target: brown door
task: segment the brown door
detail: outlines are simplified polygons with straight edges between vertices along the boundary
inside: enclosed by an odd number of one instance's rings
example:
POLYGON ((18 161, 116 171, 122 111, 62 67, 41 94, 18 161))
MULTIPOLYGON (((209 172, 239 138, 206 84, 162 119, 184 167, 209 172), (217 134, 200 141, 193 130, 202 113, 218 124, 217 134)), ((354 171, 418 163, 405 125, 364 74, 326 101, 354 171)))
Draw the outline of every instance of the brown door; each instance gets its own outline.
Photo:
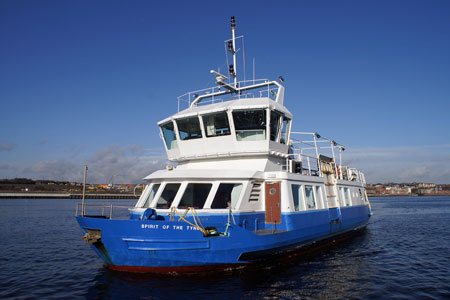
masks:
POLYGON ((265 187, 265 208, 266 212, 265 217, 265 222, 269 224, 281 224, 281 214, 280 191, 280 182, 266 182, 265 187))

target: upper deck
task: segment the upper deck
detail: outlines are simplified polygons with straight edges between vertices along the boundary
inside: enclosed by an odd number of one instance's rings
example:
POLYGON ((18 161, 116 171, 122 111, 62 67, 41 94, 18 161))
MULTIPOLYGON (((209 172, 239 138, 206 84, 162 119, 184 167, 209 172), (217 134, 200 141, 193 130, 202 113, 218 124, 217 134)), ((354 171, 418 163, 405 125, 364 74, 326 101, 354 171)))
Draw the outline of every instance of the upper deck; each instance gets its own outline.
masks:
POLYGON ((181 163, 202 160, 211 160, 222 161, 232 157, 241 156, 286 158, 288 154, 289 137, 292 115, 283 105, 284 93, 284 88, 280 83, 273 81, 264 81, 246 86, 242 81, 237 89, 228 84, 228 89, 223 86, 188 93, 179 97, 179 103, 188 104, 187 108, 159 122, 161 132, 167 152, 169 160, 176 161, 181 163))

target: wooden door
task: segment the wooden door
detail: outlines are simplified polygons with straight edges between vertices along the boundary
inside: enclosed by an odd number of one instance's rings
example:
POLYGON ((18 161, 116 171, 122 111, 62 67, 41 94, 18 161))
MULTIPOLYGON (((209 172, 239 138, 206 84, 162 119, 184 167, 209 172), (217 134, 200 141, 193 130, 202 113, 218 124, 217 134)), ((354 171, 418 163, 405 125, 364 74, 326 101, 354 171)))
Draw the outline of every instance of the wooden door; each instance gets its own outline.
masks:
POLYGON ((281 210, 280 187, 280 182, 266 182, 265 185, 265 223, 270 224, 281 224, 281 210))

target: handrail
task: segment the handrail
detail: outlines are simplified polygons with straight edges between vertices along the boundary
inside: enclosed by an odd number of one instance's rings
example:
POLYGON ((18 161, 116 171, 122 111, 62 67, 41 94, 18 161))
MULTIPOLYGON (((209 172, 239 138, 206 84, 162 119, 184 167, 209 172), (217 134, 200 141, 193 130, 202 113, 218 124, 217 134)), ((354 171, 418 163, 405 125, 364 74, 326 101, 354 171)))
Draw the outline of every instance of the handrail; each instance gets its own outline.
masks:
POLYGON ((331 139, 324 137, 317 133, 303 132, 291 132, 290 153, 286 163, 286 169, 292 172, 292 163, 289 162, 290 160, 298 162, 307 163, 307 168, 302 167, 302 174, 304 169, 310 176, 314 171, 318 171, 318 175, 323 177, 324 176, 320 161, 324 157, 329 157, 333 171, 337 179, 361 182, 365 184, 366 182, 364 174, 355 168, 351 168, 342 164, 342 153, 345 149, 344 146, 331 139), (311 161, 315 162, 317 166, 317 170, 311 167, 311 161), (338 151, 339 157, 339 162, 337 162, 335 150, 338 151), (300 136, 300 138, 293 138, 293 136, 300 136), (306 138, 301 138, 306 136, 306 138))
POLYGON ((205 103, 214 103, 238 99, 257 98, 266 97, 270 98, 279 103, 283 104, 284 92, 284 87, 279 83, 275 81, 270 81, 267 79, 260 79, 256 80, 247 80, 238 82, 237 89, 228 85, 220 85, 186 93, 178 97, 178 113, 181 108, 181 103, 186 103, 191 109, 208 99, 211 99, 205 103), (274 86, 276 88, 269 88, 274 86))
POLYGON ((82 203, 77 203, 76 208, 76 216, 89 216, 89 214, 86 214, 86 208, 93 207, 100 209, 101 209, 101 214, 95 216, 99 217, 103 217, 109 219, 113 219, 113 215, 114 209, 129 209, 133 207, 129 206, 124 206, 108 204, 84 204, 84 207, 82 203), (84 211, 81 208, 81 214, 79 214, 80 207, 84 208, 84 211), (107 208, 109 213, 105 212, 107 208))

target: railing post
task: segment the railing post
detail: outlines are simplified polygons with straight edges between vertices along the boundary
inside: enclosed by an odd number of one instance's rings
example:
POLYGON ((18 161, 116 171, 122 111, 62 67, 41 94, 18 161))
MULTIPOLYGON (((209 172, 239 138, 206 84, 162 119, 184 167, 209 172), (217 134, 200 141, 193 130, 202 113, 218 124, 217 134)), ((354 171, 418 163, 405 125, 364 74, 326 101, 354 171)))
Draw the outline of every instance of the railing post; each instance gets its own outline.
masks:
POLYGON ((309 175, 311 176, 311 169, 310 160, 309 156, 307 156, 307 160, 308 166, 309 175))
POLYGON ((111 203, 110 206, 110 219, 112 219, 113 207, 111 203))
POLYGON ((318 161, 318 167, 319 173, 322 177, 323 176, 321 168, 320 160, 319 155, 317 143, 316 136, 315 132, 314 134, 312 134, 313 136, 315 148, 317 163, 318 161))

